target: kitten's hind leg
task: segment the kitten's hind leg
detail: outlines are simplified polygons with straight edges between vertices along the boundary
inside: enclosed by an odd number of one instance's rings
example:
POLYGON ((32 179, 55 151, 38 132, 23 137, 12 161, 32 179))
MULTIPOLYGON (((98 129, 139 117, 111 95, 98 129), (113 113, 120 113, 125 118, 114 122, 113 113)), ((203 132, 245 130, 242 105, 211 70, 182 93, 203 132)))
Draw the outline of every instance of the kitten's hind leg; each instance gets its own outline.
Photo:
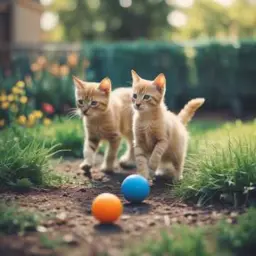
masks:
POLYGON ((99 140, 95 138, 91 137, 89 137, 89 138, 85 140, 84 145, 84 153, 83 151, 84 157, 84 161, 80 164, 80 168, 84 171, 86 175, 89 174, 90 170, 92 167, 95 155, 95 153, 99 144, 99 140))
POLYGON ((132 168, 136 166, 135 162, 134 149, 133 145, 132 138, 127 138, 127 149, 125 153, 120 159, 120 166, 125 169, 126 168, 132 168))

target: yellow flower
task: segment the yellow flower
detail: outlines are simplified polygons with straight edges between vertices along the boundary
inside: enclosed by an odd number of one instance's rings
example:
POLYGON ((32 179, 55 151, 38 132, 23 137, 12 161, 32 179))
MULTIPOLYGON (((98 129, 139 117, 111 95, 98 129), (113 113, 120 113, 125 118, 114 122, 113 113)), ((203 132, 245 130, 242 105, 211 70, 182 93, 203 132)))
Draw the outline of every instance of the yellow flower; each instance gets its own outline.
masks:
POLYGON ((16 84, 16 86, 20 88, 24 88, 25 87, 25 83, 22 81, 18 81, 16 84))
POLYGON ((18 108, 16 104, 12 104, 10 107, 10 111, 14 113, 17 113, 18 112, 18 108))
POLYGON ((9 102, 5 101, 6 102, 2 102, 1 108, 5 110, 8 109, 9 106, 9 102))
POLYGON ((73 53, 69 55, 67 59, 68 61, 69 66, 73 67, 77 65, 78 63, 78 55, 75 53, 73 53))
POLYGON ((31 66, 31 70, 34 72, 40 71, 41 69, 40 65, 37 63, 33 63, 31 66))
POLYGON ((38 119, 42 118, 43 114, 41 111, 33 111, 33 115, 37 118, 40 118, 38 119))
POLYGON ((29 122, 30 121, 33 121, 34 122, 37 118, 32 112, 28 117, 29 122))
POLYGON ((59 75, 59 65, 57 64, 52 64, 49 71, 52 75, 57 76, 59 75))
POLYGON ((41 67, 44 68, 45 67, 47 63, 47 59, 43 56, 39 56, 37 60, 37 64, 41 67))
POLYGON ((26 123, 27 127, 31 127, 34 126, 34 125, 36 121, 36 117, 32 114, 30 114, 28 118, 27 125, 26 123))
POLYGON ((0 97, 0 101, 2 101, 2 102, 7 100, 7 96, 5 94, 1 94, 0 97))
POLYGON ((26 116, 22 115, 18 117, 17 122, 22 125, 25 125, 26 124, 26 120, 27 120, 26 116))
POLYGON ((22 96, 20 99, 20 101, 22 104, 26 104, 28 102, 28 98, 26 96, 22 96))
POLYGON ((51 124, 51 120, 49 118, 45 118, 43 121, 43 123, 45 126, 49 126, 51 124))
POLYGON ((13 87, 12 90, 12 91, 14 94, 18 94, 22 93, 22 90, 21 89, 17 87, 13 87))
POLYGON ((9 94, 11 95, 7 95, 9 96, 7 97, 9 102, 15 101, 13 100, 15 99, 13 94, 9 94))
POLYGON ((5 120, 4 119, 0 119, 0 127, 3 127, 5 124, 5 120))
POLYGON ((61 65, 59 69, 60 75, 63 76, 67 76, 69 74, 70 70, 68 66, 66 65, 61 65))

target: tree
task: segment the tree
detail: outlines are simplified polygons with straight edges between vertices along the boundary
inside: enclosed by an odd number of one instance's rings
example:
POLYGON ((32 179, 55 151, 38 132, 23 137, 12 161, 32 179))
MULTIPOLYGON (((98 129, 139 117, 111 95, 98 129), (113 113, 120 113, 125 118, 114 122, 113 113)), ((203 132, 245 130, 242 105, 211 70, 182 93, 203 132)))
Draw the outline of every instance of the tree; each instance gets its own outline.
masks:
POLYGON ((245 38, 252 37, 256 35, 256 4, 251 0, 236 0, 229 6, 224 6, 220 4, 216 1, 202 0, 195 0, 194 5, 190 8, 182 10, 188 17, 187 25, 182 28, 178 29, 174 36, 180 40, 189 39, 220 37, 245 38))
POLYGON ((70 41, 103 39, 108 40, 122 40, 142 38, 154 39, 157 38, 164 38, 166 30, 172 29, 167 20, 167 15, 173 8, 163 0, 113 0, 56 0, 52 9, 58 11, 61 25, 62 24, 64 31, 65 39, 70 41), (127 8, 122 7, 121 4, 126 5, 127 8))

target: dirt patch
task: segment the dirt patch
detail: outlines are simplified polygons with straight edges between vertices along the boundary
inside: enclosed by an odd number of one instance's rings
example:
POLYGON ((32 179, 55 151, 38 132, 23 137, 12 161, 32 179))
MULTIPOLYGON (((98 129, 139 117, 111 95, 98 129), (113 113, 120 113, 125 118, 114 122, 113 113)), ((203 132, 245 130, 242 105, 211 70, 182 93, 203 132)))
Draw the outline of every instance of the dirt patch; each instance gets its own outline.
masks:
POLYGON ((52 190, 48 190, 44 189, 24 194, 6 193, 1 193, 0 198, 9 201, 14 201, 21 207, 43 213, 43 214, 49 217, 38 230, 42 232, 36 232, 30 233, 24 236, 10 236, 0 237, 0 255, 51 255, 94 256, 101 252, 107 252, 111 255, 123 255, 122 250, 138 240, 140 241, 151 236, 156 236, 160 229, 168 228, 175 223, 180 223, 190 225, 201 225, 212 224, 226 216, 232 221, 239 212, 235 212, 230 209, 224 209, 220 207, 199 208, 193 205, 186 204, 179 202, 172 197, 170 191, 172 187, 163 181, 159 181, 152 185, 150 197, 142 204, 129 204, 124 201, 120 191, 120 186, 123 179, 135 171, 121 171, 109 176, 105 176, 95 169, 92 175, 92 180, 84 176, 82 172, 78 168, 80 161, 64 161, 56 167, 56 170, 69 173, 75 180, 80 181, 76 185, 72 185, 58 189, 52 190), (91 203, 95 196, 104 192, 110 192, 116 194, 122 198, 124 205, 124 213, 119 221, 114 225, 100 225, 91 215, 91 203), (64 244, 57 246, 59 240, 63 240, 64 244))

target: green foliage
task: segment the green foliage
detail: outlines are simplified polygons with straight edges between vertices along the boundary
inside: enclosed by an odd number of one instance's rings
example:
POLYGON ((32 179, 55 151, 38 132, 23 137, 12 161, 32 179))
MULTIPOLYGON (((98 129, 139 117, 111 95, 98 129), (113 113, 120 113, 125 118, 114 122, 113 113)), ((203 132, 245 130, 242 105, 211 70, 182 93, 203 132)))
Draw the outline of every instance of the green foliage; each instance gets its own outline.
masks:
POLYGON ((70 120, 66 119, 56 119, 51 126, 47 127, 41 126, 35 129, 38 134, 38 138, 44 142, 46 147, 50 148, 54 145, 55 149, 59 151, 54 156, 59 156, 70 157, 68 156, 77 157, 83 157, 82 152, 84 139, 84 135, 83 128, 81 120, 74 119, 70 120))
MULTIPOLYGON (((53 122, 51 126, 47 127, 42 126, 35 128, 35 131, 38 135, 38 139, 43 141, 40 143, 44 143, 45 147, 49 148, 54 147, 57 152, 54 156, 56 157, 60 156, 65 157, 71 157, 82 158, 83 156, 84 133, 83 129, 82 120, 76 119, 69 119, 63 118, 61 119, 57 119, 53 122)), ((100 154, 104 154, 107 145, 104 141, 100 146, 98 150, 100 154)), ((119 155, 120 156, 125 152, 126 148, 125 142, 123 141, 120 146, 119 155)))
POLYGON ((118 0, 99 1, 89 0, 71 0, 65 1, 65 5, 62 0, 57 0, 51 8, 59 13, 60 21, 64 31, 64 36, 68 41, 87 40, 103 40, 117 40, 145 38, 165 38, 165 33, 163 32, 167 29, 171 31, 172 27, 168 23, 166 17, 173 8, 164 1, 141 0, 131 1, 132 5, 128 8, 123 8, 118 0))
POLYGON ((256 123, 242 124, 238 122, 235 124, 228 124, 214 131, 210 131, 203 136, 196 136, 192 139, 192 143, 186 165, 186 169, 184 173, 184 178, 181 183, 177 184, 174 189, 174 193, 178 196, 184 199, 193 198, 198 198, 201 205, 212 199, 231 198, 231 202, 235 205, 248 201, 256 183, 256 158, 255 154, 256 148, 256 140, 255 133, 256 123))
POLYGON ((256 65, 255 59, 255 40, 249 41, 238 41, 234 43, 227 41, 208 40, 203 43, 198 42, 185 44, 175 44, 145 41, 116 43, 108 44, 84 44, 84 51, 89 57, 91 65, 88 71, 88 80, 95 81, 99 81, 104 77, 109 76, 113 83, 113 87, 126 86, 130 85, 131 81, 130 69, 135 69, 143 78, 152 79, 158 74, 162 72, 166 75, 167 81, 166 102, 169 108, 179 110, 190 99, 194 97, 205 97, 207 100, 203 110, 231 109, 236 116, 242 115, 243 110, 255 108, 255 92, 254 85, 256 82, 254 74, 256 65), (145 65, 145 63, 152 63, 152 65, 145 65))
POLYGON ((229 6, 222 5, 217 2, 219 1, 200 0, 196 0, 191 8, 183 8, 182 10, 187 16, 189 21, 186 25, 182 27, 172 34, 173 38, 180 40, 188 40, 202 38, 212 38, 216 37, 221 38, 248 38, 255 37, 255 30, 256 22, 255 18, 256 8, 255 3, 252 1, 236 0, 229 6))
POLYGON ((232 251, 233 255, 254 255, 256 248, 256 243, 255 245, 256 237, 256 212, 255 208, 251 208, 246 214, 239 217, 237 222, 239 223, 231 227, 224 223, 218 226, 218 235, 217 240, 220 248, 223 249, 227 248, 232 251))
POLYGON ((62 239, 52 239, 50 238, 46 235, 41 235, 40 238, 41 245, 45 248, 53 250, 62 246, 64 246, 64 241, 63 243, 62 239))
POLYGON ((46 148, 37 135, 24 129, 14 127, 0 133, 0 188, 10 187, 15 189, 26 190, 34 186, 53 186, 61 184, 64 180, 63 178, 51 171, 49 161, 54 153, 54 147, 46 148))
POLYGON ((1 233, 8 234, 22 234, 27 231, 32 231, 36 230, 37 225, 38 226, 40 219, 39 215, 38 215, 34 213, 25 211, 13 206, 8 206, 4 203, 0 203, 0 235, 1 233))
POLYGON ((217 225, 203 228, 199 227, 191 227, 180 225, 172 227, 171 232, 163 232, 160 238, 153 241, 149 241, 128 251, 127 255, 132 256, 138 256, 142 255, 153 256, 163 256, 167 255, 172 256, 185 256, 189 255, 200 256, 212 256, 217 255, 221 256, 234 255, 254 255, 256 247, 255 243, 256 235, 256 208, 251 208, 248 212, 238 217, 237 224, 230 224, 223 221, 217 225))
POLYGON ((189 255, 194 256, 208 256, 213 255, 209 251, 203 238, 204 232, 200 229, 196 229, 185 226, 176 226, 172 228, 172 233, 170 234, 163 232, 160 239, 157 241, 153 241, 149 243, 146 243, 146 245, 138 248, 138 250, 135 250, 127 255, 131 256, 137 256, 142 255, 155 256, 174 255, 185 256, 189 255))

